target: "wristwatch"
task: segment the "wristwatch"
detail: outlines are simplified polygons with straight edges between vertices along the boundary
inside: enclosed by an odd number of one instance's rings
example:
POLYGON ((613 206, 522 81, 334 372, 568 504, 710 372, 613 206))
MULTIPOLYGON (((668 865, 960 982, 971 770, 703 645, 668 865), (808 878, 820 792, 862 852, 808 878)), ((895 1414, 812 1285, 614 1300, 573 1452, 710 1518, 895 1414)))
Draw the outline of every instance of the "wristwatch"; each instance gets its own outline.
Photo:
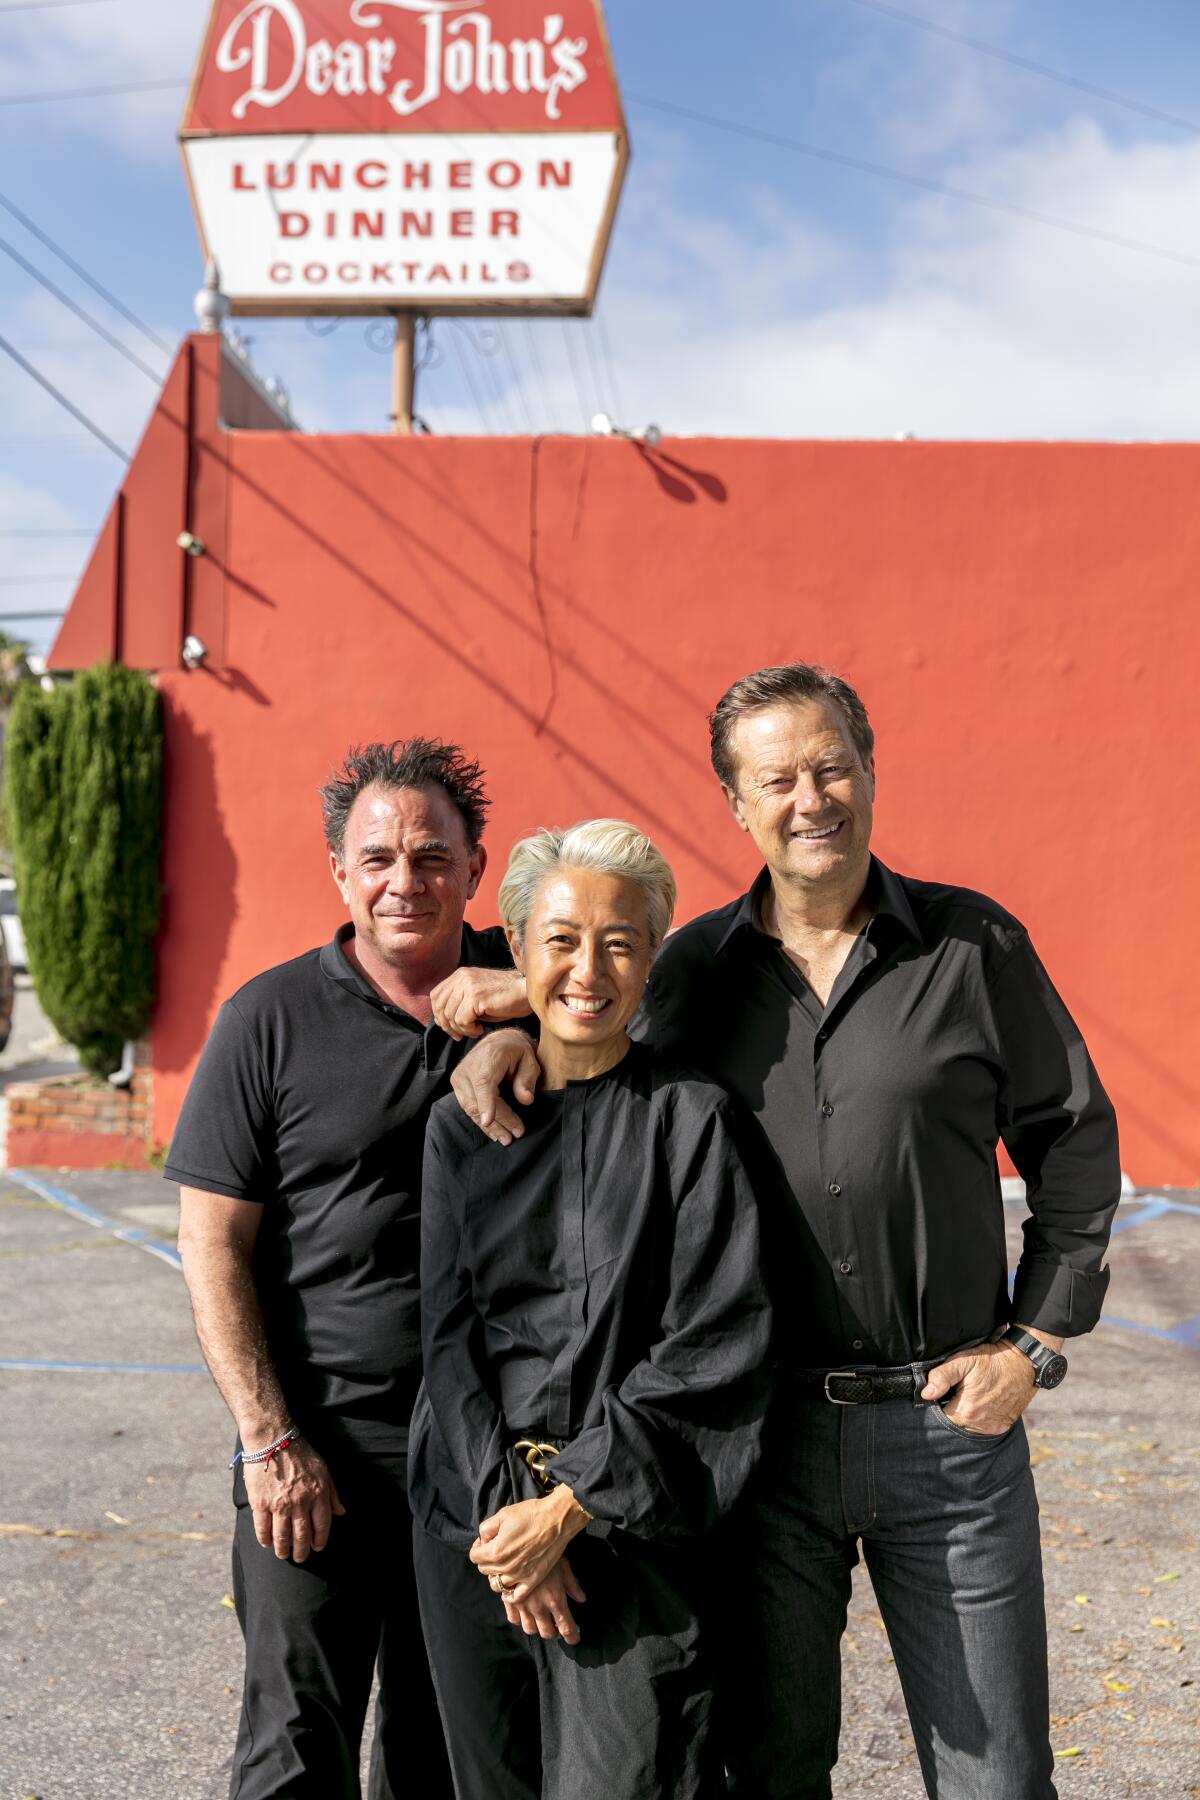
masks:
POLYGON ((1002 1333, 998 1341, 1011 1343, 1023 1353, 1033 1365, 1035 1386, 1044 1389, 1053 1389, 1062 1383, 1068 1371, 1068 1362, 1065 1356, 1043 1344, 1034 1336, 1019 1326, 1012 1326, 1002 1333))

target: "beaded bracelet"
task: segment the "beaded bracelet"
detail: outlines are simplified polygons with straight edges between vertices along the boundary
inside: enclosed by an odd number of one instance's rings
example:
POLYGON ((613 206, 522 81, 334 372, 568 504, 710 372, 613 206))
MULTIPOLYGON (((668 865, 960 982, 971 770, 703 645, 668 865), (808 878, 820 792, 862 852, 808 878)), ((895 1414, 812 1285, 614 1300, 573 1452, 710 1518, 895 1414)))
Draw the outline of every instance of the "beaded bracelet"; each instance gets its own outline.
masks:
POLYGON ((254 1451, 239 1450, 228 1467, 231 1471, 241 1464, 269 1464, 273 1456, 299 1439, 302 1434, 291 1424, 274 1442, 264 1448, 254 1451))

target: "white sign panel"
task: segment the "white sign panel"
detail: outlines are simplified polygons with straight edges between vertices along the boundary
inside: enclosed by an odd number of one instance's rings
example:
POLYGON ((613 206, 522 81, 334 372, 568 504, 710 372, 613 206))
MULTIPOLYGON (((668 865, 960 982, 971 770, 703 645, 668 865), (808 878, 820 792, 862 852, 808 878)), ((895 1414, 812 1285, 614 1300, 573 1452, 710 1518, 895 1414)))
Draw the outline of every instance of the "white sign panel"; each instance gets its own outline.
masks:
POLYGON ((593 262, 620 156, 618 137, 602 132, 502 139, 474 136, 355 135, 291 140, 275 136, 197 139, 185 145, 196 201, 211 242, 220 246, 221 285, 228 294, 265 301, 373 302, 380 311, 399 304, 437 310, 468 294, 489 302, 560 302, 585 307, 593 281, 593 262))

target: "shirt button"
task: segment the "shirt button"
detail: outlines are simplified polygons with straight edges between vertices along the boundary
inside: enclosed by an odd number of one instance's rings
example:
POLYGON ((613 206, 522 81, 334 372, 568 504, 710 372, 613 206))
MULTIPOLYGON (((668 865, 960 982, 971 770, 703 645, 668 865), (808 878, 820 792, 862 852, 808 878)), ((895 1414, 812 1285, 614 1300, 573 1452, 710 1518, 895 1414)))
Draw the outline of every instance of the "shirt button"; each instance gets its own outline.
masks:
POLYGON ((854 1339, 852 1342, 852 1348, 856 1350, 861 1350, 865 1347, 864 1340, 858 1339, 854 1339))
POLYGON ((827 1118, 832 1117, 834 1113, 834 1108, 832 1104, 827 1101, 822 1104, 821 1111, 822 1115, 827 1118))
POLYGON ((839 1266, 841 1274, 848 1275, 852 1272, 852 1265, 848 1262, 843 1261, 839 1266))
POLYGON ((827 1032, 824 1028, 817 1030, 816 1037, 816 1041, 819 1043, 823 1043, 827 1038, 827 1032))
POLYGON ((841 1195, 842 1191, 841 1185, 836 1182, 830 1182, 828 1190, 832 1196, 837 1197, 841 1195))

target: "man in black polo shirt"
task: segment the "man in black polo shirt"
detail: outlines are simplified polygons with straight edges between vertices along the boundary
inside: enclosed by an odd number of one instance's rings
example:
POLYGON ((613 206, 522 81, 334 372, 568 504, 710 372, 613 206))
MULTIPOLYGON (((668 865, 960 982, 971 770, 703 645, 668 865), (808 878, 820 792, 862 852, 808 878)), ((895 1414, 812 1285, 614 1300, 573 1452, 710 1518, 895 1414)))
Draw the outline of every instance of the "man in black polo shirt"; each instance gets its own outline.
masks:
POLYGON ((405 1468, 409 1417, 420 1379, 419 1266, 420 1183, 426 1116, 444 1093, 460 1049, 433 1021, 431 992, 460 966, 511 967, 500 929, 476 933, 462 918, 486 865, 481 836, 487 809, 480 768, 453 746, 416 739, 354 751, 322 792, 331 870, 351 917, 329 944, 257 976, 222 1006, 185 1101, 165 1174, 182 1185, 180 1245, 201 1348, 238 1426, 233 1592, 246 1642, 245 1692, 231 1785, 231 1800, 345 1800, 359 1794, 359 1747, 376 1662, 381 1682, 370 1800, 412 1794, 417 1770, 424 1795, 452 1795, 414 1595, 405 1468))
MULTIPOLYGON (((785 1325, 771 1448, 753 1501, 713 1560, 729 1599, 726 1756, 738 1796, 827 1800, 839 1728, 839 1644, 860 1542, 887 1626, 928 1791, 940 1800, 1053 1800, 1046 1647, 1036 1501, 1021 1416, 1036 1388, 1063 1380, 1062 1342, 1095 1326, 1108 1280, 1103 1260, 1120 1181, 1114 1116, 1079 1034, 1019 923, 993 901, 968 890, 896 876, 869 853, 875 783, 872 728, 855 690, 829 672, 797 663, 747 676, 723 697, 711 719, 712 761, 738 825, 750 834, 767 865, 746 895, 686 925, 667 941, 648 985, 643 1030, 658 1052, 719 1080, 758 1119, 759 1193, 774 1202, 776 1310, 785 1325), (996 1150, 1001 1138, 1027 1185, 1025 1242, 1010 1300, 996 1150)), ((521 1035, 502 1031, 464 1061, 453 1083, 463 1104, 499 1142, 521 1133, 520 1118, 496 1093, 506 1073, 518 1100, 531 1098, 539 1067, 521 1035)), ((451 1028, 468 1028, 472 977, 463 971, 449 985, 451 1028)), ((501 1016, 494 975, 479 989, 482 1016, 501 1016)), ((525 1010, 517 976, 510 977, 510 1014, 525 1010)))

